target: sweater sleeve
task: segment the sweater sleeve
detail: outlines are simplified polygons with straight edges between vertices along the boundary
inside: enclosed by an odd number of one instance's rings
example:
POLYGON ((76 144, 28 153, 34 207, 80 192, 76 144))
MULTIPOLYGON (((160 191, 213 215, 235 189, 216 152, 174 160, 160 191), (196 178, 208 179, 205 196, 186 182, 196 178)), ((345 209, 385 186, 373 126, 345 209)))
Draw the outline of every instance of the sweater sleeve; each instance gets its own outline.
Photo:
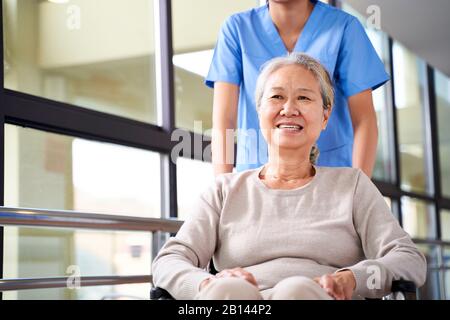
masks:
POLYGON ((364 298, 379 298, 390 293, 392 281, 401 279, 413 281, 418 288, 424 284, 426 277, 426 258, 420 253, 408 234, 403 230, 391 212, 382 195, 370 179, 359 169, 353 203, 353 220, 355 228, 359 236, 366 259, 352 266, 337 271, 348 269, 352 271, 356 280, 355 295, 364 298))
POLYGON ((197 204, 178 232, 175 237, 170 238, 159 252, 152 265, 152 273, 154 285, 166 289, 175 299, 192 300, 198 292, 200 283, 205 279, 212 275, 205 270, 214 253, 216 245, 219 216, 221 205, 221 200, 219 195, 218 188, 211 188, 198 199, 197 204))

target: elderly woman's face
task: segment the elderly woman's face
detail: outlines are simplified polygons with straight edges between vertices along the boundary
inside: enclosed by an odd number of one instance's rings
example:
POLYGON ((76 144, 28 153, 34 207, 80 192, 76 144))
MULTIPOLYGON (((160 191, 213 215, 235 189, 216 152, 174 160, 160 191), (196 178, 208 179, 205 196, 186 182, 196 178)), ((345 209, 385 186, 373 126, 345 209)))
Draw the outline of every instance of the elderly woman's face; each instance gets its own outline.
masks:
POLYGON ((260 124, 263 134, 269 145, 285 148, 290 148, 297 149, 303 146, 312 146, 318 138, 321 132, 325 127, 329 116, 329 111, 324 110, 319 83, 311 72, 301 66, 293 65, 282 67, 270 75, 266 82, 261 103, 259 110, 260 124))

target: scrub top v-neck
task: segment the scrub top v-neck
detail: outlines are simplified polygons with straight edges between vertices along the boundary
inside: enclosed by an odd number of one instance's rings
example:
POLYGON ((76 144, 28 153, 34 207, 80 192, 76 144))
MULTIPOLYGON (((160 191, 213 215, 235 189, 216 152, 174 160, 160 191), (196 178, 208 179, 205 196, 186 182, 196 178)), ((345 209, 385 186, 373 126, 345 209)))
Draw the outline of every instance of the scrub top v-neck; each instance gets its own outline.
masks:
MULTIPOLYGON (((319 1, 311 0, 314 7, 298 39, 293 51, 305 53, 319 60, 327 69, 333 79, 335 88, 335 104, 326 130, 322 132, 317 144, 321 152, 317 164, 321 166, 352 166, 353 130, 347 102, 348 97, 368 89, 374 90, 386 82, 389 78, 361 23, 353 16, 319 1)), ((204 83, 212 88, 217 80, 238 85, 240 90, 237 122, 238 134, 236 166, 238 171, 257 168, 267 162, 267 145, 260 131, 258 116, 256 110, 254 96, 256 81, 262 66, 274 57, 286 56, 288 52, 271 18, 268 5, 231 15, 222 26, 214 52, 212 63, 204 83)))
MULTIPOLYGON (((281 56, 289 54, 289 52, 286 47, 270 15, 269 10, 264 10, 262 18, 263 22, 264 30, 268 38, 274 46, 274 50, 273 53, 277 56, 281 56)), ((316 5, 314 5, 313 9, 310 14, 303 27, 296 42, 294 47, 293 52, 304 52, 303 43, 309 43, 311 36, 311 32, 310 28, 313 28, 314 25, 318 23, 317 20, 317 14, 316 5)))

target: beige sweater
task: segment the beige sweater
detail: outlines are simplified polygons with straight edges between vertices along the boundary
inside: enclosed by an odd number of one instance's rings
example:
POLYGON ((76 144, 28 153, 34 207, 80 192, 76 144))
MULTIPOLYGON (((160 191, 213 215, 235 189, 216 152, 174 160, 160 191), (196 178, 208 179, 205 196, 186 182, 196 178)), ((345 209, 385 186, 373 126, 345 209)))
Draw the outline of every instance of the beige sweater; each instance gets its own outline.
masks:
POLYGON ((193 299, 198 291, 200 282, 211 275, 204 270, 212 256, 217 271, 241 266, 254 275, 261 291, 270 288, 286 277, 301 275, 311 278, 342 269, 349 269, 354 273, 357 283, 354 298, 369 297, 380 297, 390 292, 392 280, 401 278, 413 281, 418 287, 424 284, 426 276, 426 260, 393 216, 379 191, 367 176, 360 169, 316 167, 316 175, 307 185, 291 190, 269 189, 258 177, 261 168, 237 173, 232 173, 219 176, 213 185, 198 199, 198 203, 175 237, 170 238, 160 251, 152 266, 154 284, 165 289, 177 299, 193 299))

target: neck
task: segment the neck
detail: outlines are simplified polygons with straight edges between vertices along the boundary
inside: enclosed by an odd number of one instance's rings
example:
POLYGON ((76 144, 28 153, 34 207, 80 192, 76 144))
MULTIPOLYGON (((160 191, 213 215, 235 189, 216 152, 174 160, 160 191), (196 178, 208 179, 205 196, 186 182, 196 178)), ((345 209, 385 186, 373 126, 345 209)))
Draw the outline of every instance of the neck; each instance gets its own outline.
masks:
POLYGON ((296 34, 300 33, 314 7, 310 0, 290 0, 292 1, 282 2, 269 1, 269 10, 272 20, 277 28, 280 34, 296 34))
POLYGON ((265 166, 264 175, 268 175, 281 180, 291 180, 307 178, 314 175, 314 170, 309 158, 309 152, 311 148, 309 148, 306 154, 305 149, 299 149, 294 151, 290 150, 282 150, 284 149, 276 150, 270 147, 269 154, 269 158, 268 162, 265 166))

